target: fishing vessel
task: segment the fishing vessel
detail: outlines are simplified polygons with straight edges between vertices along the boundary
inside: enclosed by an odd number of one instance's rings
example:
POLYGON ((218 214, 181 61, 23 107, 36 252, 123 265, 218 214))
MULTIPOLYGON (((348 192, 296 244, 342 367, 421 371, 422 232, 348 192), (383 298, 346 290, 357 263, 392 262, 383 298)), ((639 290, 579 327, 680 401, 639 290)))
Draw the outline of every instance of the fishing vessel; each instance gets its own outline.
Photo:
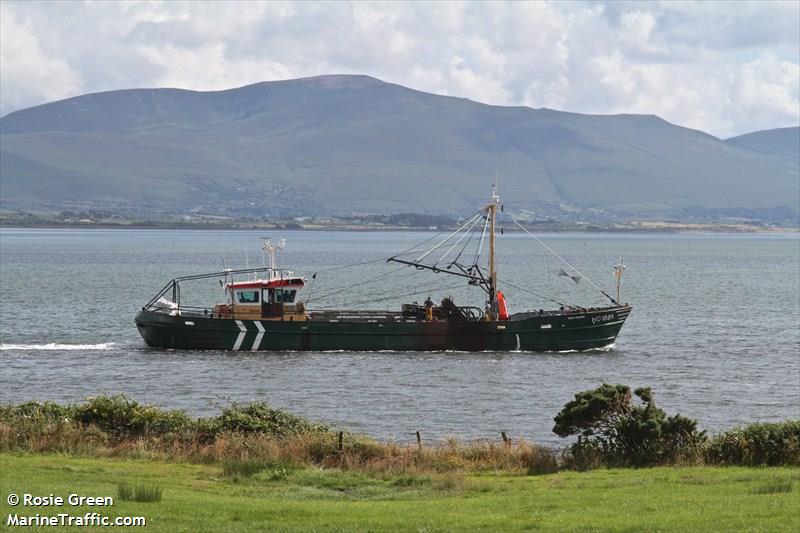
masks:
MULTIPOLYGON (((276 252, 285 246, 285 240, 276 245, 268 240, 264 243, 265 265, 259 268, 229 269, 214 273, 177 277, 171 280, 140 310, 135 319, 136 327, 148 346, 165 349, 281 351, 381 351, 560 351, 605 348, 613 344, 632 308, 620 301, 620 283, 624 267, 622 260, 614 269, 617 290, 616 299, 592 283, 609 301, 610 305, 590 307, 562 304, 551 310, 538 309, 510 314, 504 293, 499 289, 496 259, 496 232, 498 211, 503 210, 494 188, 491 201, 454 231, 439 239, 429 249, 414 248, 385 260, 412 269, 453 276, 484 292, 483 307, 457 305, 450 296, 435 304, 430 297, 423 303, 401 303, 395 310, 314 308, 301 299, 308 279, 276 266, 276 252), (205 305, 190 304, 181 289, 191 282, 217 279, 223 295, 221 302, 205 305), (489 240, 487 264, 479 264, 485 240, 489 240)), ((558 272, 578 283, 584 276, 558 255, 569 269, 558 272)), ((526 228, 512 219, 527 234, 526 228)), ((531 234, 551 252, 556 253, 531 234)))

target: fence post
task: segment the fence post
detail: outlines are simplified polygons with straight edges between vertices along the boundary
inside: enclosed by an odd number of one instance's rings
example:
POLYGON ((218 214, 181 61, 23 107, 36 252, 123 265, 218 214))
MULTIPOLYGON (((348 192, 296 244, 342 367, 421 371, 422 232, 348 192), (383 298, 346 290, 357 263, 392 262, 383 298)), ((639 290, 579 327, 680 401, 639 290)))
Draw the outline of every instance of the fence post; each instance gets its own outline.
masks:
POLYGON ((340 431, 338 434, 338 450, 341 451, 343 450, 343 431, 340 431))
POLYGON ((422 450, 421 437, 420 431, 416 431, 416 439, 418 447, 418 449, 421 453, 422 450))

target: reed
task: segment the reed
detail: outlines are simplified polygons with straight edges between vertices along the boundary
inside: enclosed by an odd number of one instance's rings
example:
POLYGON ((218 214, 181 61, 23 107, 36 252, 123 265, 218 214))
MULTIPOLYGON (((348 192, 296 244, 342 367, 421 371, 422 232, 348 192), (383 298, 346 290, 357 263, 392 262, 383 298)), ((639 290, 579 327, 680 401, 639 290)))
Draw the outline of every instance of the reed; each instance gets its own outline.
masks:
POLYGON ((773 494, 788 493, 792 492, 793 484, 791 481, 780 481, 752 488, 748 490, 748 494, 753 495, 760 495, 773 494))
POLYGON ((120 483, 118 486, 118 498, 125 501, 144 502, 160 502, 162 499, 163 490, 159 486, 142 484, 130 485, 126 483, 120 483))
POLYGON ((268 464, 265 461, 256 459, 248 459, 244 460, 228 460, 222 463, 223 475, 233 477, 251 477, 267 468, 268 464))

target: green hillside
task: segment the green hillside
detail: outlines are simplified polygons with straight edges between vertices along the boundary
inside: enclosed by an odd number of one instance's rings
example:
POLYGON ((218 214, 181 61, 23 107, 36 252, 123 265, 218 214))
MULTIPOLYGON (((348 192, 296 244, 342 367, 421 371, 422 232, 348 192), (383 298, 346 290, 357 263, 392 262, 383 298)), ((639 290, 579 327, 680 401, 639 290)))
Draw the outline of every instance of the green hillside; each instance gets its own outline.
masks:
POLYGON ((201 92, 172 89, 137 89, 85 95, 15 112, 0 119, 0 180, 3 208, 57 210, 79 206, 146 212, 199 212, 254 216, 416 212, 462 215, 484 202, 496 174, 505 206, 529 212, 534 218, 585 219, 680 215, 686 208, 767 210, 781 206, 790 213, 798 211, 798 162, 780 155, 738 146, 698 131, 676 126, 654 116, 627 115, 605 116, 575 114, 542 109, 490 106, 463 99, 426 94, 364 76, 326 76, 296 80, 262 83, 225 91, 201 92))
POLYGON ((800 161, 800 127, 788 127, 754 132, 728 139, 724 142, 737 146, 760 152, 779 155, 796 161, 800 161))

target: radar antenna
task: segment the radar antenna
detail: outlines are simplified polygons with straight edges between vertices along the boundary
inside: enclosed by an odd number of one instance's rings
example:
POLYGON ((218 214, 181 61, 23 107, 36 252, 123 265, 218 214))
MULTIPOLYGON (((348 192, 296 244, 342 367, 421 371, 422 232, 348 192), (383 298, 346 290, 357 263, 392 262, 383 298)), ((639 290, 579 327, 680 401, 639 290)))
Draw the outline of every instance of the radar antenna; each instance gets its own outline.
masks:
POLYGON ((277 250, 284 250, 286 246, 286 239, 281 238, 278 245, 273 244, 270 238, 264 238, 264 242, 262 248, 265 254, 265 267, 266 265, 266 256, 269 255, 269 267, 271 272, 270 274, 272 278, 276 275, 277 269, 276 254, 277 250))

